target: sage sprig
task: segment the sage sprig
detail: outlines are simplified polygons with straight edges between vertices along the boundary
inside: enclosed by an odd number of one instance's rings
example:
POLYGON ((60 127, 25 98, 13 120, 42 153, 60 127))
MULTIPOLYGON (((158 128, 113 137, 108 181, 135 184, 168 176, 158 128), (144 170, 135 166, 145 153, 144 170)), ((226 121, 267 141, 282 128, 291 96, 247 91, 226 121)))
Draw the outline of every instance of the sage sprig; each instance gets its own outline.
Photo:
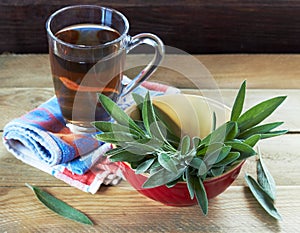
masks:
POLYGON ((86 215, 60 200, 50 194, 35 186, 32 186, 26 183, 26 186, 30 188, 34 193, 40 202, 42 203, 48 208, 57 214, 61 216, 77 222, 83 223, 84 224, 93 225, 93 223, 86 215))
POLYGON ((274 201, 270 196, 267 191, 267 190, 262 187, 253 177, 247 174, 245 175, 245 179, 253 195, 256 199, 258 202, 269 215, 278 220, 281 220, 282 218, 277 209, 275 208, 274 201))
MULTIPOLYGON (((106 154, 113 161, 128 161, 137 174, 148 173, 149 177, 143 185, 144 188, 151 188, 163 185, 171 187, 179 181, 186 181, 191 199, 196 199, 204 215, 208 214, 208 201, 205 189, 205 180, 210 177, 219 176, 244 160, 257 154, 253 147, 262 139, 281 135, 288 131, 282 130, 275 131, 274 129, 283 123, 279 122, 258 125, 265 119, 285 100, 285 96, 277 97, 261 102, 243 113, 244 102, 246 94, 246 80, 241 86, 235 99, 229 121, 216 128, 216 114, 212 114, 212 132, 204 138, 195 137, 191 138, 185 134, 181 139, 177 128, 168 121, 169 117, 162 109, 157 109, 153 103, 148 92, 145 97, 136 94, 132 95, 140 112, 141 119, 132 119, 111 100, 102 94, 99 95, 99 101, 116 122, 112 123, 100 121, 92 123, 100 131, 96 138, 102 141, 115 144, 116 148, 106 154)), ((263 162, 258 169, 265 171, 259 177, 259 184, 255 185, 251 178, 247 177, 252 189, 256 194, 260 194, 261 189, 272 190, 271 180, 263 162), (268 189, 265 178, 269 183, 268 189)), ((271 215, 275 211, 269 211, 271 215)))

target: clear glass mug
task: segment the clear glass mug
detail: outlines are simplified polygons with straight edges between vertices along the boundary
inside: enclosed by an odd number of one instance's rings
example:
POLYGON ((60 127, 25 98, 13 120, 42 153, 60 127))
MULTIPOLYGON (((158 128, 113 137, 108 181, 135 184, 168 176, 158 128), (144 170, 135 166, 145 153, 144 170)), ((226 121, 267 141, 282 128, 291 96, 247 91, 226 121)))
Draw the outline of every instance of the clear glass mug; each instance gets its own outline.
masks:
POLYGON ((110 97, 113 101, 117 101, 120 96, 126 95, 148 78, 155 71, 162 60, 164 53, 164 46, 161 40, 155 35, 148 33, 142 33, 132 37, 128 36, 129 24, 125 16, 116 10, 104 7, 92 5, 76 5, 63 8, 57 11, 50 16, 46 23, 46 27, 49 45, 49 54, 54 87, 56 96, 63 115, 69 128, 75 132, 89 132, 94 130, 89 122, 101 120, 109 120, 109 116, 98 101, 98 93, 102 93, 110 97), (155 48, 154 58, 129 84, 125 85, 122 83, 124 67, 126 55, 130 50, 141 44, 147 44, 155 48))

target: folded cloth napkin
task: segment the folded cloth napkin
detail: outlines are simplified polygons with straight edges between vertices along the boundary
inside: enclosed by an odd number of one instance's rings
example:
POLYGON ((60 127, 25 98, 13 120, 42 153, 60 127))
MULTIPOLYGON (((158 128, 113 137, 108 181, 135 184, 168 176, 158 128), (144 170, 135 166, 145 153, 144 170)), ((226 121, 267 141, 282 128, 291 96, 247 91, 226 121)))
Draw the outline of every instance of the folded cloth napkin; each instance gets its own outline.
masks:
MULTIPOLYGON (((95 194, 102 184, 109 184, 116 185, 121 179, 122 175, 120 169, 115 163, 111 163, 103 154, 112 148, 111 144, 101 142, 95 139, 93 134, 74 134, 67 128, 58 105, 56 97, 54 97, 49 100, 30 112, 10 122, 4 127, 3 140, 4 144, 8 151, 23 162, 50 174, 74 187, 87 192, 95 194)), ((149 89, 151 96, 155 96, 172 93, 179 93, 178 89, 161 84, 149 82, 145 82, 133 91, 144 96, 149 89)), ((118 101, 118 105, 124 110, 134 102, 131 95, 127 95, 118 101)))

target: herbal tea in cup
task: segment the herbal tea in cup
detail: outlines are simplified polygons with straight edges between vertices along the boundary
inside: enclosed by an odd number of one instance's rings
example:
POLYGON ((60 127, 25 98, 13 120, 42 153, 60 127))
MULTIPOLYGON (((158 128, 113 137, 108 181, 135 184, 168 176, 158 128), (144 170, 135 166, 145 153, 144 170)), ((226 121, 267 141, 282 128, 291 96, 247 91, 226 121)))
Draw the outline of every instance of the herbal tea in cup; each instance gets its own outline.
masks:
POLYGON ((109 97, 116 102, 120 96, 127 94, 150 76, 154 72, 161 61, 164 53, 164 47, 162 42, 157 36, 147 33, 143 33, 132 37, 128 36, 129 24, 125 16, 116 10, 98 6, 86 5, 78 5, 64 8, 57 11, 51 15, 46 24, 49 46, 49 51, 51 68, 55 92, 62 114, 71 130, 78 132, 87 132, 95 130, 89 122, 104 120, 110 120, 110 116, 105 111, 98 100, 98 94, 101 93, 109 97), (132 82, 125 86, 122 83, 123 73, 126 55, 130 50, 141 44, 148 44, 154 47, 155 53, 154 58, 147 67, 142 70, 132 82))

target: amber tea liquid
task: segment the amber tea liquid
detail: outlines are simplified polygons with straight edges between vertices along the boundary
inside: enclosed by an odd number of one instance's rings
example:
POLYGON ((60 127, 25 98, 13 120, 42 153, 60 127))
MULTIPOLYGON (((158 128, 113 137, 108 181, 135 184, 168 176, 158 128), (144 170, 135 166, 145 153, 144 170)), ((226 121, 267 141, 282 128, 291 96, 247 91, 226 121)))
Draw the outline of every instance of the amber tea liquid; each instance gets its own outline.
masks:
POLYGON ((85 127, 91 127, 89 122, 97 120, 109 120, 109 117, 98 101, 97 93, 102 93, 108 96, 113 100, 116 101, 121 91, 122 70, 123 70, 125 55, 125 50, 121 48, 116 42, 110 46, 103 47, 99 46, 112 41, 120 37, 120 33, 106 26, 90 24, 80 24, 68 27, 61 30, 56 33, 56 37, 63 41, 74 45, 78 45, 76 49, 69 47, 58 53, 59 49, 50 50, 50 59, 55 90, 61 109, 63 115, 68 122, 85 127), (81 46, 86 46, 81 50, 77 48, 81 46), (89 49, 88 53, 85 52, 89 49))

